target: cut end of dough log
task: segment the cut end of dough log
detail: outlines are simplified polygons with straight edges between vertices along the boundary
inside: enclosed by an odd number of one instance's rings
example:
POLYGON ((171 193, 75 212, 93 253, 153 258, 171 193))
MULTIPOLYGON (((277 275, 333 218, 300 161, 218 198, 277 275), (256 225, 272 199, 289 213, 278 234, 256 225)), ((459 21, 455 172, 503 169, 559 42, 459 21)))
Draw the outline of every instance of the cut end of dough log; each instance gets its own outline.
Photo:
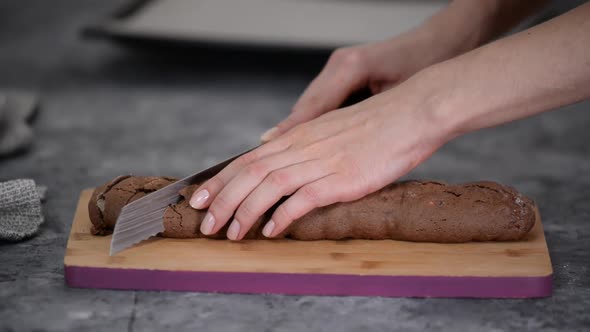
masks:
POLYGON ((107 235, 112 233, 117 219, 123 207, 127 204, 178 180, 177 179, 168 177, 147 177, 126 175, 120 176, 95 189, 88 205, 90 219, 92 223, 91 233, 95 235, 107 235))

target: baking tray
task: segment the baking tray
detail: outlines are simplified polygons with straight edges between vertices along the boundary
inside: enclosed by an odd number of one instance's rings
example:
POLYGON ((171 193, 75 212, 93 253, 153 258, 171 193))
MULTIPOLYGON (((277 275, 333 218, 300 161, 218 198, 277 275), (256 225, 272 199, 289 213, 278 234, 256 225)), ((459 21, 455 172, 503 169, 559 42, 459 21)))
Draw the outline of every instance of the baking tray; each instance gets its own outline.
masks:
POLYGON ((279 49, 330 50, 340 47, 380 40, 399 34, 416 26, 444 6, 448 2, 440 0, 398 1, 374 0, 311 0, 138 0, 130 2, 105 19, 89 25, 83 29, 82 36, 89 38, 100 38, 133 45, 178 46, 220 46, 279 49))

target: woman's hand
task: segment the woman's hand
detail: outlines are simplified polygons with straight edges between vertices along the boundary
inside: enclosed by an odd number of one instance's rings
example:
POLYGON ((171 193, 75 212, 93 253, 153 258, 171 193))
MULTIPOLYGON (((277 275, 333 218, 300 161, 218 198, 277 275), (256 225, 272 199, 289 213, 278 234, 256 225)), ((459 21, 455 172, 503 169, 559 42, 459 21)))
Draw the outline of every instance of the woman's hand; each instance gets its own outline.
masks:
POLYGON ((271 219, 264 227, 263 234, 268 237, 276 236, 294 221, 315 208, 335 203, 356 200, 387 185, 406 173, 428 157, 450 137, 442 124, 433 120, 429 111, 432 105, 427 98, 415 96, 416 87, 408 85, 408 88, 391 90, 350 107, 325 114, 316 119, 296 127, 282 136, 240 157, 200 187, 190 201, 191 206, 201 209, 209 207, 208 213, 201 225, 201 231, 205 234, 215 233, 225 225, 236 212, 227 233, 228 239, 239 240, 244 236, 259 217, 282 198, 291 195, 275 211, 271 219))
MULTIPOLYGON (((204 234, 214 234, 234 216, 226 236, 233 240, 241 239, 261 215, 285 196, 291 196, 279 205, 263 229, 263 235, 271 237, 280 234, 292 222, 316 207, 358 199, 385 186, 408 172, 450 139, 460 134, 522 118, 589 97, 590 68, 587 59, 590 32, 590 3, 538 26, 421 71, 396 87, 353 106, 324 114, 311 121, 300 124, 264 145, 240 157, 200 187, 190 200, 192 207, 209 210, 200 227, 204 234)), ((459 8, 477 10, 481 2, 452 1, 459 8)), ((375 80, 377 89, 397 84, 399 80, 375 80)), ((333 82, 348 82, 346 71, 341 71, 333 82)), ((506 0, 506 4, 519 5, 525 3, 506 0)), ((331 90, 336 91, 340 86, 334 83, 331 90)), ((485 2, 493 6, 498 0, 485 2)), ((463 27, 459 31, 472 31, 463 27)), ((461 11, 450 11, 459 15, 461 11)))

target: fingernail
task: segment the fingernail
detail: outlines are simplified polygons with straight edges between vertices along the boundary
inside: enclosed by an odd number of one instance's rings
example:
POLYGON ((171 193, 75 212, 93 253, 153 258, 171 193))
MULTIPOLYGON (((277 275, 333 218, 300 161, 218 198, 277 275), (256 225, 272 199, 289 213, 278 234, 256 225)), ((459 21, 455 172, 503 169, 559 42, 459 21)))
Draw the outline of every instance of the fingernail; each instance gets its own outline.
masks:
POLYGON ((209 192, 204 189, 200 191, 197 194, 193 195, 189 203, 192 208, 197 209, 201 208, 209 197, 209 192))
POLYGON ((275 227, 275 224, 273 220, 269 220, 262 230, 263 235, 266 237, 270 237, 275 227))
POLYGON ((274 138, 274 136, 278 130, 278 128, 277 127, 273 127, 261 135, 260 140, 264 143, 268 142, 269 141, 274 138))
POLYGON ((232 240, 236 240, 238 238, 240 230, 240 224, 238 220, 236 219, 234 219, 229 228, 227 232, 227 235, 228 239, 232 240))
POLYGON ((212 214, 208 212, 201 223, 200 230, 204 235, 210 235, 212 232, 215 225, 215 220, 212 214))

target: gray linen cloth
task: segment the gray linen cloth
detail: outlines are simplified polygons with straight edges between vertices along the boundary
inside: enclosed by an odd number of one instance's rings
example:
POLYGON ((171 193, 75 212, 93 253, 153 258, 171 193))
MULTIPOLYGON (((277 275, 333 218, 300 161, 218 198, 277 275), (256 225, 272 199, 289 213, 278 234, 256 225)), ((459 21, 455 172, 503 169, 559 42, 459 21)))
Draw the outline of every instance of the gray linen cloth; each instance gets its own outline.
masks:
MULTIPOLYGON (((34 181, 30 179, 18 179, 0 183, 0 240, 11 241, 19 241, 30 237, 36 234, 44 220, 41 208, 41 200, 45 197, 46 187, 37 187, 34 181)), ((37 108, 37 99, 35 95, 27 92, 10 90, 12 91, 0 91, 0 157, 9 156, 16 153, 24 151, 30 147, 33 141, 33 133, 30 124, 37 108)))
POLYGON ((41 201, 45 197, 46 187, 37 187, 33 179, 18 179, 5 182, 0 182, 0 240, 15 241, 23 240, 36 234, 44 220, 41 207, 41 201))
POLYGON ((37 98, 34 94, 22 91, 0 91, 0 156, 9 155, 23 151, 30 147, 33 141, 33 132, 29 123, 32 119, 37 108, 37 98))

